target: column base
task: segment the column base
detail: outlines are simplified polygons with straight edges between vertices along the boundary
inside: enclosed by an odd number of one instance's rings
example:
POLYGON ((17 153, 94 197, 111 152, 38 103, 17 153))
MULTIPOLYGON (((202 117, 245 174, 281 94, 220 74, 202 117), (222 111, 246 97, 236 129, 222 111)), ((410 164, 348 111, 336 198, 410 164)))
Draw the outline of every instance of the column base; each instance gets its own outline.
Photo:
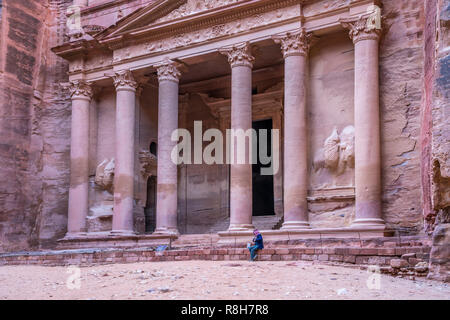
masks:
POLYGON ((73 232, 69 233, 66 233, 65 237, 62 239, 67 240, 72 239, 83 238, 87 236, 87 233, 85 232, 73 232))
POLYGON ((112 236, 133 236, 137 234, 133 231, 129 230, 112 230, 109 235, 112 236))
POLYGON ((380 227, 384 227, 385 225, 385 223, 383 219, 377 218, 359 218, 361 219, 356 219, 352 222, 351 227, 352 228, 359 228, 367 226, 368 227, 376 226, 380 227))
POLYGON ((286 223, 285 221, 280 229, 281 230, 298 230, 311 229, 309 222, 305 221, 287 221, 286 223))
POLYGON ((161 228, 157 228, 153 233, 153 234, 158 235, 172 235, 179 236, 180 234, 177 228, 159 227, 161 228))
POLYGON ((234 232, 235 231, 252 231, 256 228, 251 224, 230 224, 228 231, 234 232))

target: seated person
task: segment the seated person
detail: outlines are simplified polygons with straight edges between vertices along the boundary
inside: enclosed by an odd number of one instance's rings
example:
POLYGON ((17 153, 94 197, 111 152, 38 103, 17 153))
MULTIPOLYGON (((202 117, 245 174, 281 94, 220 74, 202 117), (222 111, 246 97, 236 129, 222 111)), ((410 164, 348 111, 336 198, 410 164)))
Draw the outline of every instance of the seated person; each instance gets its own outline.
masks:
POLYGON ((253 232, 255 237, 254 237, 252 241, 254 245, 249 247, 248 249, 249 249, 251 257, 251 261, 253 261, 255 260, 257 256, 256 251, 264 248, 262 235, 261 234, 256 228, 253 232))

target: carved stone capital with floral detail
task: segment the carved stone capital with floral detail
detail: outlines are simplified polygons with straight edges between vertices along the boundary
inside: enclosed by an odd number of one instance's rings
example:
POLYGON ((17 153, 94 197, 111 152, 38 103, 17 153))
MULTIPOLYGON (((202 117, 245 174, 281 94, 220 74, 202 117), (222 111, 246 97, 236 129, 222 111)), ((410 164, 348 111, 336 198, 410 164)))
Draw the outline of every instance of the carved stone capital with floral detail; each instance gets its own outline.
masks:
POLYGON ((83 80, 75 80, 68 83, 61 84, 63 88, 69 90, 70 94, 72 100, 78 99, 82 99, 91 100, 93 96, 94 92, 92 86, 87 82, 83 80))
POLYGON ((310 48, 318 38, 311 33, 305 32, 307 31, 303 28, 293 32, 288 32, 284 34, 280 35, 276 35, 272 36, 274 42, 281 45, 281 48, 284 58, 295 55, 307 56, 310 48))
POLYGON ((166 81, 170 81, 178 83, 181 77, 181 72, 182 64, 178 62, 170 60, 167 60, 159 64, 155 65, 156 71, 157 69, 158 81, 161 82, 166 81))
POLYGON ((119 71, 114 73, 112 76, 116 90, 116 91, 123 90, 135 91, 138 87, 138 83, 135 79, 131 71, 129 70, 122 70, 124 71, 119 71))
POLYGON ((233 47, 223 48, 218 51, 227 56, 228 60, 232 68, 238 66, 244 66, 252 68, 253 67, 253 63, 255 59, 251 52, 250 44, 247 42, 244 43, 231 46, 233 47))
MULTIPOLYGON (((381 25, 377 26, 377 22, 373 19, 378 19, 372 14, 361 15, 361 16, 344 19, 341 19, 340 22, 343 27, 349 30, 349 35, 353 42, 356 43, 362 40, 375 40, 379 41, 382 33, 381 25)), ((381 17, 378 18, 381 19, 381 17)))

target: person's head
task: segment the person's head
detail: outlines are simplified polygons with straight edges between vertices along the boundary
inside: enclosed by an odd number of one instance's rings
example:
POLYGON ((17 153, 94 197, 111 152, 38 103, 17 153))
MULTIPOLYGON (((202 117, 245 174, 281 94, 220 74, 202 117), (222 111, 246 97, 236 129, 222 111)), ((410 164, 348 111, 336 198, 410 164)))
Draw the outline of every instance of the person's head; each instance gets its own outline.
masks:
POLYGON ((259 234, 260 232, 259 233, 258 229, 254 229, 253 233, 254 233, 255 236, 259 234))

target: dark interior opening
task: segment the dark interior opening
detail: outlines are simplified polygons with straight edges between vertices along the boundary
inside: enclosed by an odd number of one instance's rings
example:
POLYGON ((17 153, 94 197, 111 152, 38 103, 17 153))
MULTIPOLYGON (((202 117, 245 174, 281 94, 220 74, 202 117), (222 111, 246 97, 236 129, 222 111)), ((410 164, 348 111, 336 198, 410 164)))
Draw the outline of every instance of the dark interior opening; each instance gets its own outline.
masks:
POLYGON ((150 145, 149 152, 150 150, 150 153, 156 156, 157 156, 157 144, 154 142, 153 141, 150 145))
POLYGON ((259 129, 267 129, 267 156, 271 156, 272 143, 271 139, 272 119, 267 120, 257 121, 253 122, 253 130, 255 128, 258 139, 256 154, 257 156, 257 163, 252 165, 253 202, 253 216, 275 215, 274 206, 274 182, 273 175, 261 175, 261 167, 270 167, 272 164, 263 165, 260 161, 259 152, 260 142, 259 144, 260 134, 259 129))
POLYGON ((156 177, 153 176, 148 179, 147 186, 147 198, 146 205, 144 209, 145 221, 145 233, 151 233, 155 231, 156 225, 156 177))

